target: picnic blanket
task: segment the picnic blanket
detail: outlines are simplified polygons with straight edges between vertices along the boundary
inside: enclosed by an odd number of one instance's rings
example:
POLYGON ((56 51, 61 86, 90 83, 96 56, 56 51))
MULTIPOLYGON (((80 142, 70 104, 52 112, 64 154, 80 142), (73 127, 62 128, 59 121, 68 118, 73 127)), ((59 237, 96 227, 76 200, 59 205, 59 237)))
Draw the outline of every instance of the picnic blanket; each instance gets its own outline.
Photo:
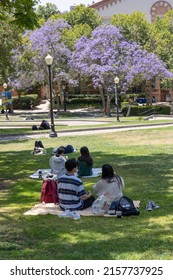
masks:
MULTIPOLYGON (((51 169, 38 169, 36 172, 29 176, 30 178, 35 179, 42 179, 40 180, 44 179, 47 175, 48 174, 50 174, 51 173, 51 169), (39 178, 39 171, 42 171, 42 178, 39 178)), ((101 172, 101 168, 93 168, 92 171, 93 169, 93 174, 90 176, 83 176, 80 178, 92 178, 99 177, 102 171, 101 172)), ((55 173, 54 175, 56 176, 55 173)))
MULTIPOLYGON (((51 203, 43 204, 45 203, 40 203, 38 204, 37 204, 29 210, 24 213, 23 215, 47 215, 45 214, 57 215, 63 212, 58 204, 51 203)), ((96 216, 96 215, 92 213, 92 207, 89 207, 89 208, 78 211, 76 212, 78 213, 82 216, 96 216)), ((135 206, 135 207, 139 208, 140 204, 140 201, 133 201, 135 206)), ((114 217, 116 216, 112 215, 105 214, 104 217, 114 217)))

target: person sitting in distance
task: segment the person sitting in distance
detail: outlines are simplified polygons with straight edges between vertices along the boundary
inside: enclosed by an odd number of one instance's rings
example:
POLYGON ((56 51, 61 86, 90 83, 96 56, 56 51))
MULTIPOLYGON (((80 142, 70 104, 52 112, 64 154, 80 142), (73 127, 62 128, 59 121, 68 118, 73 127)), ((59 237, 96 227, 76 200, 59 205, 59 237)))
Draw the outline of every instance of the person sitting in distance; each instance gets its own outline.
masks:
POLYGON ((80 153, 81 154, 78 158, 78 175, 79 177, 86 176, 91 176, 93 173, 92 169, 93 167, 93 160, 91 156, 90 155, 89 149, 85 146, 83 146, 82 148, 81 146, 80 153))

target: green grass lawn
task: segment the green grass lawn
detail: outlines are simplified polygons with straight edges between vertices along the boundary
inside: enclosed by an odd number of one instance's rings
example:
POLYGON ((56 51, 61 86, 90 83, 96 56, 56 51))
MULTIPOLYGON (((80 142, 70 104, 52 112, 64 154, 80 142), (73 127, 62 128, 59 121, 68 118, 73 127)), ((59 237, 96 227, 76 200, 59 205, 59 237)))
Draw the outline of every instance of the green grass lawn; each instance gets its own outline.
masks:
MULTIPOLYGON (((89 136, 73 136, 41 139, 48 153, 44 156, 31 156, 35 140, 0 142, 0 149, 0 258, 9 260, 16 259, 35 259, 42 260, 46 259, 81 260, 97 259, 104 260, 108 259, 112 260, 117 259, 132 260, 155 259, 168 260, 173 259, 173 214, 173 128, 154 129, 118 132, 89 136), (54 215, 38 216, 24 216, 23 213, 39 202, 41 189, 41 181, 30 179, 29 175, 39 168, 47 168, 52 148, 67 144, 71 144, 78 150, 68 157, 78 157, 80 147, 84 145, 88 146, 94 161, 94 167, 101 167, 104 162, 112 164, 116 172, 124 178, 125 184, 124 195, 136 200, 140 200, 140 215, 121 218, 123 219, 98 217, 83 217, 79 220, 64 219, 54 215), (161 208, 148 212, 144 209, 149 200, 154 200, 161 208)), ((86 190, 91 190, 98 178, 83 179, 86 190)))
MULTIPOLYGON (((109 117, 111 118, 101 117, 90 118, 75 117, 75 112, 72 119, 62 117, 54 119, 55 126, 55 130, 58 132, 68 131, 73 129, 74 130, 84 129, 105 128, 111 128, 119 126, 128 126, 143 125, 166 124, 173 123, 173 118, 167 119, 162 119, 146 120, 141 117, 120 117, 120 122, 116 122, 116 117, 109 117)), ((38 115, 34 117, 34 120, 27 121, 23 120, 20 116, 11 116, 10 121, 5 121, 1 115, 0 118, 0 135, 15 134, 26 134, 24 133, 33 134, 31 133, 38 134, 49 133, 49 130, 32 130, 32 125, 35 124, 38 128, 41 122, 38 115)), ((41 119, 46 119, 50 124, 50 119, 43 115, 41 119)))

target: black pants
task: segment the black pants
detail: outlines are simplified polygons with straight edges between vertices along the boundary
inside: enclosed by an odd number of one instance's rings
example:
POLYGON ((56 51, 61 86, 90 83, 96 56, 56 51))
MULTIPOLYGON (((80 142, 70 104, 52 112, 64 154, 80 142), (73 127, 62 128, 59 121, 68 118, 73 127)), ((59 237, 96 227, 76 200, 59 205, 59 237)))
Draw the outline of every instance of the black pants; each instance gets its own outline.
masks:
POLYGON ((95 200, 95 198, 96 197, 92 196, 91 197, 85 200, 84 199, 83 209, 85 209, 91 206, 95 200))

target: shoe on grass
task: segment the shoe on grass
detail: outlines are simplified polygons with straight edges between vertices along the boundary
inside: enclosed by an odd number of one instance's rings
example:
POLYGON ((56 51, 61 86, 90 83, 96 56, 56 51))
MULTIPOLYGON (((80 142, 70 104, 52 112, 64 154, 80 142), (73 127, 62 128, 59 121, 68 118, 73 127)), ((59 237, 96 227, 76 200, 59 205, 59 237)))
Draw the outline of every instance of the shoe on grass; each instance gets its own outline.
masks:
POLYGON ((156 205, 154 201, 151 201, 152 207, 153 209, 157 209, 161 207, 158 205, 156 205))
POLYGON ((146 207, 147 212, 148 211, 152 211, 153 209, 152 203, 153 202, 149 201, 146 207))
POLYGON ((74 211, 72 212, 71 213, 71 218, 75 220, 81 219, 80 218, 80 214, 74 211))
POLYGON ((72 212, 70 210, 66 210, 62 213, 58 214, 59 217, 70 218, 72 217, 72 212))

